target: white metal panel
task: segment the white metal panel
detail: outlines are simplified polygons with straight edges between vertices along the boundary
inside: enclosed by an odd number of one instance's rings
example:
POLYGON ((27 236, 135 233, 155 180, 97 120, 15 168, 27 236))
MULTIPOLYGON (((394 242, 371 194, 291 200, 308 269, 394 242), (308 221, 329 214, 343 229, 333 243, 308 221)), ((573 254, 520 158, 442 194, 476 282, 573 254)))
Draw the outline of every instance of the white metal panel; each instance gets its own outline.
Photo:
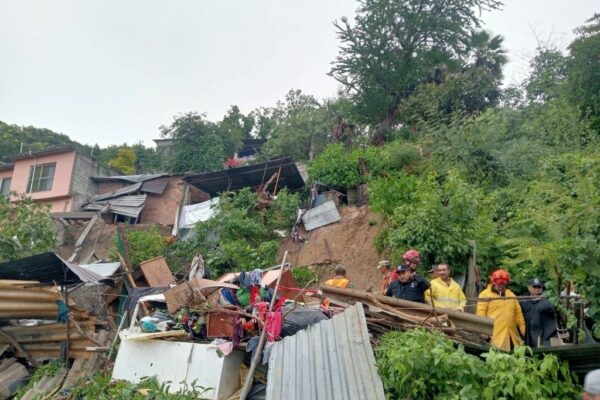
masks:
POLYGON ((227 357, 219 356, 216 347, 204 344, 149 339, 140 341, 123 341, 120 346, 113 370, 112 378, 125 380, 135 383, 139 382, 142 378, 155 376, 160 383, 169 382, 171 393, 183 389, 191 389, 191 385, 195 381, 197 385, 211 389, 202 394, 202 398, 218 400, 226 399, 240 388, 240 367, 243 360, 243 353, 235 351, 227 357))
POLYGON ((91 271, 101 276, 106 278, 110 277, 115 274, 120 267, 120 262, 116 262, 112 263, 105 263, 83 264, 79 264, 80 267, 91 271))
POLYGON ((309 210, 302 216, 302 220, 307 231, 313 230, 323 226, 337 222, 341 219, 341 217, 334 202, 332 201, 328 201, 321 205, 309 210))

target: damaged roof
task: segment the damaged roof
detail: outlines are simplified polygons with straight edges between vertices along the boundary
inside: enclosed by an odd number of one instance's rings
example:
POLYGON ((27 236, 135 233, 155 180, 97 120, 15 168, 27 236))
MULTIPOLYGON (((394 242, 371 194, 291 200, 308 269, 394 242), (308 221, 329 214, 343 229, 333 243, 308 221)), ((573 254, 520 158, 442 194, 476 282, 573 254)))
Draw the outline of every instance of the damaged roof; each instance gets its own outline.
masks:
POLYGON ((96 182, 109 182, 116 181, 137 183, 151 180, 162 177, 169 176, 169 174, 165 173, 156 173, 154 174, 127 175, 106 176, 102 176, 92 177, 90 178, 96 182))
POLYGON ((146 193, 141 195, 122 196, 114 198, 96 201, 90 203, 83 207, 83 210, 88 211, 101 211, 106 204, 110 205, 108 212, 134 218, 137 218, 143 209, 147 197, 146 193))
POLYGON ((266 400, 292 399, 319 400, 360 400, 364 399, 381 400, 385 399, 382 381, 377 371, 362 304, 358 303, 329 320, 322 321, 280 341, 273 344, 269 365, 266 394, 266 400))
POLYGON ((55 253, 48 252, 16 260, 5 262, 0 264, 0 279, 13 280, 38 281, 47 284, 56 282, 62 284, 81 283, 79 282, 92 283, 107 281, 104 277, 90 270, 65 261, 55 253))
MULTIPOLYGON (((285 157, 257 164, 211 172, 185 176, 184 180, 193 186, 209 194, 214 197, 223 192, 230 191, 236 191, 246 187, 256 187, 267 182, 272 175, 280 171, 279 180, 277 184, 278 188, 286 187, 291 190, 296 190, 302 188, 305 183, 299 172, 297 166, 291 157, 285 157)), ((275 180, 270 185, 275 187, 275 180)))

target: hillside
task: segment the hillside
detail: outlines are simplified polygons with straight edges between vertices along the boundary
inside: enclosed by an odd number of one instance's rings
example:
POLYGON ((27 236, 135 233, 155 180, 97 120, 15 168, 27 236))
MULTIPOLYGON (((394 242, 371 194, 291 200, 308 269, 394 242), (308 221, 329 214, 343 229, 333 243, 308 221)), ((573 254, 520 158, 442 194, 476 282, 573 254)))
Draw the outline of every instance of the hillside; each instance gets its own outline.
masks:
POLYGON ((337 263, 343 264, 354 287, 367 290, 376 289, 379 282, 379 276, 376 266, 380 258, 374 245, 374 239, 384 227, 381 218, 371 211, 369 206, 360 207, 346 206, 339 209, 342 218, 340 222, 319 228, 310 232, 300 232, 307 240, 301 244, 296 244, 290 238, 283 241, 280 247, 279 260, 285 250, 289 250, 288 261, 294 266, 311 266, 318 275, 320 283, 330 278, 337 263))

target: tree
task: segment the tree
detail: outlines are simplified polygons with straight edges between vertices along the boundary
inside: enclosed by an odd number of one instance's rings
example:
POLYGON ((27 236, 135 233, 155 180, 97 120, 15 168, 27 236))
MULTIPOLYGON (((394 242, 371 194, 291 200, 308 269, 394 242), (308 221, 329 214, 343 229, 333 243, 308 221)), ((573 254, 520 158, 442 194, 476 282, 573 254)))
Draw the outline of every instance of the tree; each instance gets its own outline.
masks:
POLYGON ((586 25, 575 30, 578 36, 569 46, 570 56, 567 65, 567 79, 566 88, 569 99, 576 104, 584 115, 588 115, 595 130, 600 133, 600 19, 600 14, 596 13, 593 17, 588 20, 586 25))
POLYGON ((204 115, 193 112, 190 112, 174 118, 175 119, 169 127, 162 126, 160 129, 163 137, 168 137, 176 139, 173 150, 173 156, 168 162, 167 168, 173 173, 200 172, 219 170, 223 168, 223 162, 226 158, 225 147, 223 137, 219 134, 218 127, 213 123, 205 120, 204 115))
POLYGON ((559 96, 561 84, 566 77, 567 69, 567 58, 560 50, 549 48, 544 49, 539 48, 535 57, 530 63, 531 72, 525 85, 527 100, 532 103, 543 103, 559 96))
POLYGON ((127 147, 120 147, 117 152, 117 156, 113 159, 108 161, 108 165, 122 172, 122 173, 130 175, 135 173, 136 171, 135 165, 136 161, 136 155, 134 149, 127 147))
POLYGON ((298 90, 290 90, 286 96, 285 102, 278 102, 277 106, 272 110, 272 129, 270 138, 263 148, 262 152, 265 157, 270 158, 285 156, 289 156, 297 160, 309 160, 322 150, 329 140, 330 128, 330 122, 327 109, 322 105, 311 95, 307 95, 298 90))
POLYGON ((14 201, 10 201, 8 197, 0 196, 0 261, 7 261, 14 260, 51 250, 56 244, 56 238, 52 226, 52 220, 49 214, 49 206, 42 203, 35 203, 31 198, 24 195, 18 196, 14 191, 11 195, 14 201))
POLYGON ((246 115, 242 114, 236 105, 232 105, 223 118, 218 124, 218 127, 223 139, 227 156, 231 156, 239 150, 242 144, 242 139, 246 139, 251 137, 251 133, 254 127, 255 122, 253 114, 246 115))
POLYGON ((387 129, 394 126, 397 121, 398 107, 404 99, 411 95, 420 84, 437 81, 446 71, 456 71, 466 60, 473 32, 482 24, 476 10, 492 10, 500 7, 501 3, 496 0, 450 0, 443 2, 432 0, 361 0, 353 26, 345 17, 335 24, 341 44, 341 50, 334 62, 330 74, 350 92, 356 104, 357 112, 364 122, 377 126, 374 137, 374 142, 382 142, 387 129))

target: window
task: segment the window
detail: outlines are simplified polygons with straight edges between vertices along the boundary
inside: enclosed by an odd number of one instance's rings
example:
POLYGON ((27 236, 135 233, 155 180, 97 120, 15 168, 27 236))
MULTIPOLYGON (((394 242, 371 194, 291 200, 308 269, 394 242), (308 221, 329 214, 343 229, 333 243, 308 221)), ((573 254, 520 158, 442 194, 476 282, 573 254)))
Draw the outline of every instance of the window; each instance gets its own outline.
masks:
POLYGON ((10 191, 11 181, 13 179, 9 178, 3 178, 5 179, 0 179, 0 196, 8 196, 10 191))
POLYGON ((35 165, 31 167, 29 180, 27 190, 28 193, 46 191, 48 191, 52 189, 54 174, 56 165, 57 164, 53 163, 51 164, 35 165))

